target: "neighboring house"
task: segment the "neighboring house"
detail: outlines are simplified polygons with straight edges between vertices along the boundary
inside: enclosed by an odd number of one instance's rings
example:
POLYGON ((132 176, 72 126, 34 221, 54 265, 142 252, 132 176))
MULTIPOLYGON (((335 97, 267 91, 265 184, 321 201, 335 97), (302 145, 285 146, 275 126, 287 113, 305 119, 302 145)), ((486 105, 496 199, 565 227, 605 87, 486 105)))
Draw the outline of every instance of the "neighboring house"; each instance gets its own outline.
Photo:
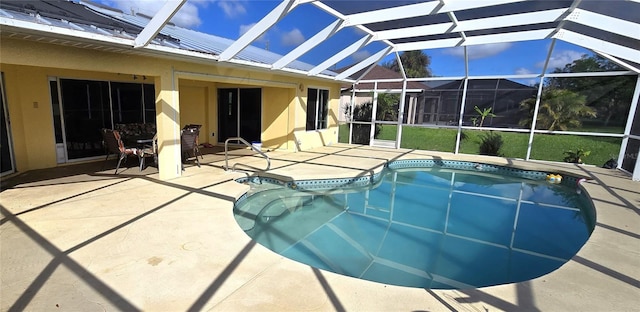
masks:
MULTIPOLYGON (((449 81, 432 80, 423 82, 408 81, 407 85, 403 124, 457 125, 459 120, 463 89, 463 80, 449 81)), ((536 95, 537 88, 525 85, 506 79, 470 79, 467 87, 468 91, 465 106, 465 117, 463 123, 467 125, 473 125, 471 119, 479 114, 475 112, 474 107, 484 108, 491 107, 496 116, 485 120, 483 126, 500 126, 519 127, 518 122, 524 113, 519 109, 519 103, 523 100, 536 95)), ((402 89, 402 81, 384 81, 402 79, 401 74, 380 65, 376 65, 363 76, 364 70, 353 75, 353 79, 359 77, 359 83, 352 85, 343 84, 341 95, 339 120, 342 122, 347 120, 345 113, 353 95, 355 105, 359 105, 373 101, 374 88, 378 93, 400 93, 402 89), (373 80, 383 81, 374 84, 373 80)), ((347 68, 335 70, 340 73, 347 68)))
MULTIPOLYGON (((517 128, 519 120, 528 113, 520 110, 519 104, 522 100, 536 96, 537 88, 525 85, 506 79, 472 79, 468 81, 463 124, 473 126, 471 119, 478 116, 474 109, 477 105, 480 109, 489 108, 498 116, 485 119, 483 126, 512 127, 517 128)), ((421 124, 458 125, 463 92, 463 80, 445 82, 430 82, 431 88, 423 94, 425 98, 424 106, 419 108, 416 123, 421 124)))
MULTIPOLYGON (((347 120, 345 112, 351 101, 352 95, 354 96, 354 105, 360 105, 366 103, 373 103, 373 95, 374 91, 381 93, 394 93, 398 94, 402 91, 403 81, 383 81, 386 80, 396 80, 403 79, 401 74, 380 65, 376 65, 367 72, 363 70, 351 76, 355 78, 359 77, 362 82, 355 84, 343 84, 342 89, 340 103, 339 119, 341 122, 347 120), (366 81, 380 80, 379 83, 369 82, 366 81)), ((409 81, 407 83, 405 103, 406 107, 404 116, 404 120, 412 123, 417 112, 416 108, 421 106, 424 99, 422 95, 425 90, 430 88, 428 86, 419 82, 409 81)), ((336 70, 336 72, 342 72, 349 67, 336 70)))
POLYGON ((316 77, 305 75, 314 66, 296 61, 279 70, 272 70, 263 64, 270 64, 282 56, 251 46, 246 47, 229 61, 219 61, 216 57, 231 45, 234 41, 167 24, 148 45, 134 48, 136 38, 150 20, 145 15, 134 15, 93 3, 62 1, 55 2, 2 0, 0 4, 0 54, 2 121, 2 175, 104 157, 99 128, 110 128, 119 123, 156 123, 158 133, 160 179, 168 179, 181 175, 179 130, 186 124, 202 124, 200 143, 223 144, 227 138, 240 136, 249 141, 262 141, 262 149, 300 150, 337 142, 337 120, 341 81, 335 81, 336 72, 324 71, 316 77))

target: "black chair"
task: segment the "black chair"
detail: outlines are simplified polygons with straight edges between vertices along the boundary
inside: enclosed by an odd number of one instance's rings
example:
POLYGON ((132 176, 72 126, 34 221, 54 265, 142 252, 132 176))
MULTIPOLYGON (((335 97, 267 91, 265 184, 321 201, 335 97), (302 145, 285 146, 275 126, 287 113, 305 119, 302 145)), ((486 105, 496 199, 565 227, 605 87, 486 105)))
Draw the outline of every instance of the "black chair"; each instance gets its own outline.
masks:
POLYGON ((202 125, 196 124, 188 124, 184 126, 182 130, 191 129, 197 130, 197 131, 194 155, 195 157, 195 153, 199 154, 202 159, 204 159, 199 149, 199 132, 202 125))
POLYGON ((115 174, 117 174, 119 167, 124 159, 126 163, 126 158, 131 155, 135 155, 138 157, 140 165, 139 166, 141 172, 143 170, 144 162, 144 157, 150 155, 154 154, 152 149, 148 148, 137 148, 125 147, 119 132, 111 129, 103 128, 101 131, 107 154, 105 159, 105 163, 111 154, 115 154, 118 155, 118 162, 116 167, 115 174))
POLYGON ((195 157, 196 162, 198 167, 200 167, 200 164, 197 155, 199 152, 198 148, 198 144, 199 128, 193 127, 188 128, 186 127, 181 130, 181 150, 183 154, 183 163, 190 157, 189 153, 192 152, 195 157))

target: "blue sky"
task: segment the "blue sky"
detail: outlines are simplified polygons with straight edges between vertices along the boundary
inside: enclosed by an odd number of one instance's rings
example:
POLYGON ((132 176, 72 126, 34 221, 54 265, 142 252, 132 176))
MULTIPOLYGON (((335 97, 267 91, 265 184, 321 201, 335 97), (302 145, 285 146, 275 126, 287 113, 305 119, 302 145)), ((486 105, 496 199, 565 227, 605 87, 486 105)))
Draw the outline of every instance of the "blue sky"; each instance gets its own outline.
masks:
MULTIPOLYGON (((177 25, 235 40, 250 27, 281 2, 270 0, 235 0, 231 1, 211 0, 188 0, 172 20, 177 25)), ((470 75, 490 75, 537 74, 541 72, 543 63, 552 40, 506 43, 469 47, 469 65, 470 75)), ((252 44, 284 55, 334 21, 334 17, 312 5, 307 4, 298 7, 252 44)), ((331 38, 301 57, 300 60, 314 65, 319 63, 361 38, 365 34, 353 28, 345 28, 331 38)), ((463 52, 461 48, 424 50, 432 59, 431 68, 433 73, 438 76, 464 76, 463 52)), ((152 16, 165 2, 156 0, 100 0, 100 2, 121 9, 126 12, 134 11, 152 16)), ((577 46, 557 41, 550 62, 549 71, 573 61, 589 51, 577 46)), ((374 42, 337 64, 336 67, 343 67, 363 59, 381 50, 386 46, 381 43, 374 42)), ((395 57, 391 54, 385 61, 395 57)))

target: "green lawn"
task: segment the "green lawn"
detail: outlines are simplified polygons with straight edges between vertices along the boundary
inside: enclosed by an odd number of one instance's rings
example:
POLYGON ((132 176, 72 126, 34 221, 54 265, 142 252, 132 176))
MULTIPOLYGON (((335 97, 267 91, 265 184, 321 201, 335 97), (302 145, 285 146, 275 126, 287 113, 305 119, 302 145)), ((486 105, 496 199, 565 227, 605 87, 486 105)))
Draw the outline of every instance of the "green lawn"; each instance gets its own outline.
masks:
MULTIPOLYGON (((616 160, 621 143, 621 138, 599 137, 591 137, 571 135, 561 135, 535 134, 531 154, 531 159, 555 161, 563 162, 565 151, 581 148, 587 151, 591 151, 590 155, 583 159, 584 163, 600 166, 613 157, 616 160)), ((403 127, 401 148, 451 152, 455 151, 456 129, 438 129, 414 127, 403 127)), ((525 158, 529 133, 497 132, 502 136, 504 143, 500 151, 503 156, 511 158, 525 158)), ((467 154, 478 154, 481 141, 480 136, 484 131, 476 130, 463 130, 466 137, 461 143, 460 152, 467 154)), ((384 125, 378 139, 395 140, 397 127, 393 125, 384 125)), ((348 125, 341 125, 339 142, 348 142, 348 125)), ((608 132, 604 129, 599 132, 608 132)))

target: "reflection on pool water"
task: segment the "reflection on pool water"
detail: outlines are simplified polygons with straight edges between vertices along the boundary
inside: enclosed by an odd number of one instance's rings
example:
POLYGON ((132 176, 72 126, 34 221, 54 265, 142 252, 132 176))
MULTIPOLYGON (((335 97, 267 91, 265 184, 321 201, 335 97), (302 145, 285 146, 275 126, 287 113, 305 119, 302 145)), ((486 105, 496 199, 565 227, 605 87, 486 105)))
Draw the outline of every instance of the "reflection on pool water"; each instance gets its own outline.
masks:
POLYGON ((544 275, 558 268, 574 255, 588 239, 594 224, 593 209, 589 200, 577 190, 575 184, 550 184, 544 180, 438 168, 384 170, 377 183, 369 187, 351 188, 332 187, 327 189, 302 191, 272 183, 253 184, 251 194, 238 202, 234 210, 237 222, 248 235, 259 243, 288 258, 322 269, 353 277, 389 284, 433 289, 470 288, 524 281, 544 275))

